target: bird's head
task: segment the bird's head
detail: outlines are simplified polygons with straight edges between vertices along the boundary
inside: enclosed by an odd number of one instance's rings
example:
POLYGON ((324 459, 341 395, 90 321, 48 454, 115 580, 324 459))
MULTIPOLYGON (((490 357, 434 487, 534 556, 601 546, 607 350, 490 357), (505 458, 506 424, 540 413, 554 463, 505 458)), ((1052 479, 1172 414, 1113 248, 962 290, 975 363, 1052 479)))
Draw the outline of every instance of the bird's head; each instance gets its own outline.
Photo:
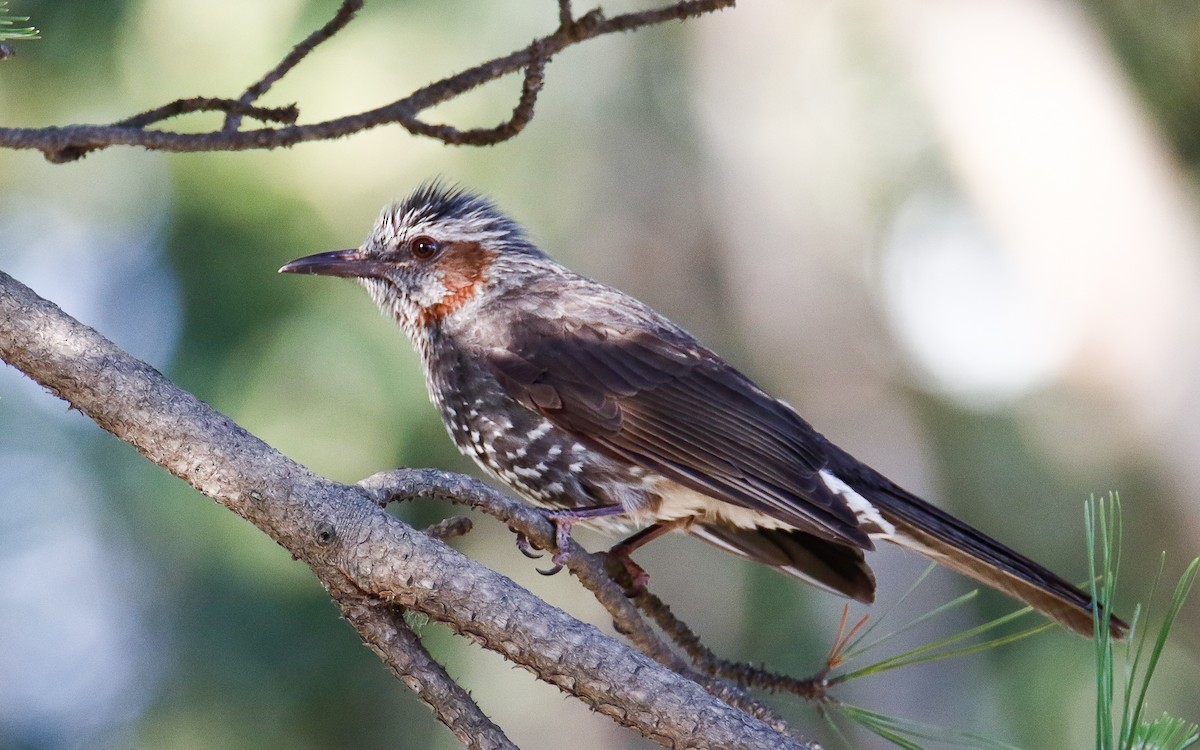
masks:
POLYGON ((546 257, 526 239, 521 227, 501 212, 490 199, 433 182, 424 184, 405 199, 384 209, 367 240, 360 247, 306 256, 287 263, 278 271, 354 278, 361 283, 384 312, 395 317, 411 335, 439 323, 481 295, 491 292, 507 283, 519 283, 520 270, 545 263, 546 257))

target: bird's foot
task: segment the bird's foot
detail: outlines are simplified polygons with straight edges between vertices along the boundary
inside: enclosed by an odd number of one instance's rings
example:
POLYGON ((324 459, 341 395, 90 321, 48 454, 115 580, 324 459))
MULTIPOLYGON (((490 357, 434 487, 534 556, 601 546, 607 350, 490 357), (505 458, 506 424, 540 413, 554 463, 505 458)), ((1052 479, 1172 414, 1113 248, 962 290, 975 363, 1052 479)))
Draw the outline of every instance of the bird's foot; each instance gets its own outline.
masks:
POLYGON ((555 548, 551 559, 554 564, 551 568, 546 569, 536 568, 536 572, 545 576, 551 576, 556 574, 564 568, 569 556, 571 526, 584 519, 576 515, 574 511, 558 511, 545 514, 547 518, 555 527, 555 548))
POLYGON ((550 569, 536 569, 538 573, 548 576, 554 575, 561 571, 568 561, 571 538, 571 529, 576 523, 602 517, 621 514, 625 512, 624 506, 617 504, 586 508, 548 511, 543 515, 555 528, 555 548, 551 559, 554 564, 550 569))
POLYGON ((633 596, 645 592, 650 578, 648 573, 639 565, 632 560, 631 554, 642 546, 670 531, 690 523, 691 519, 684 518, 668 521, 657 522, 639 531, 613 546, 607 553, 609 564, 619 564, 622 569, 609 568, 609 575, 618 581, 622 570, 628 577, 631 586, 625 590, 628 596, 633 596))
POLYGON ((627 577, 629 585, 625 587, 626 596, 635 596, 646 591, 650 578, 649 574, 631 558, 629 550, 618 544, 608 551, 606 567, 608 567, 609 576, 619 583, 623 583, 622 578, 627 577))

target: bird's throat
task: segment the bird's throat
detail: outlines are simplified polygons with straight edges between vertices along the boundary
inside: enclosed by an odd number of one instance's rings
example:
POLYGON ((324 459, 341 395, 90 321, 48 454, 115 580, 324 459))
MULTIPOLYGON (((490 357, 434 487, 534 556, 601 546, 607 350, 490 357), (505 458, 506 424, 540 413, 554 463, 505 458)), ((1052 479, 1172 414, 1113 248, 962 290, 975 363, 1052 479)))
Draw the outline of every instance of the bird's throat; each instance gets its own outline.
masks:
POLYGON ((479 242, 459 242, 452 245, 445 253, 437 268, 445 292, 438 301, 421 306, 419 324, 423 326, 436 325, 471 301, 479 292, 488 279, 488 273, 494 261, 495 253, 485 249, 479 242))

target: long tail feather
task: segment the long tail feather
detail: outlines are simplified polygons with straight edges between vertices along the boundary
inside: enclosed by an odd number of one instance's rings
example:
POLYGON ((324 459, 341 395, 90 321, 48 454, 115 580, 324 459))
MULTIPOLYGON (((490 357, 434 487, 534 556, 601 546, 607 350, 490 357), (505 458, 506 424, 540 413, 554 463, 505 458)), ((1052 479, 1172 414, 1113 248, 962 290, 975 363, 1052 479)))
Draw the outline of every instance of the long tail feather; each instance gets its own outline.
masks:
MULTIPOLYGON (((1094 603, 1089 595, 1051 571, 935 507, 895 486, 868 496, 880 513, 894 528, 889 540, 927 556, 937 562, 1026 603, 1074 632, 1090 637, 1094 634, 1093 617, 1094 603)), ((1110 616, 1110 631, 1115 638, 1122 638, 1128 631, 1128 625, 1117 617, 1110 616)))

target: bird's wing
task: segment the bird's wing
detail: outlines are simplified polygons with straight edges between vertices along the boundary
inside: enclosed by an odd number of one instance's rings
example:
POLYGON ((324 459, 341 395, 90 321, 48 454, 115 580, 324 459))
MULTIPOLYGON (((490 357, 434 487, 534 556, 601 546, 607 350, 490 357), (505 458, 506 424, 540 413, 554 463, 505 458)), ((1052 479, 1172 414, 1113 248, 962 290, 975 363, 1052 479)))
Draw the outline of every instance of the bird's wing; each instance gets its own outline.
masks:
POLYGON ((715 499, 760 512, 830 541, 870 550, 873 545, 844 499, 825 484, 818 472, 827 464, 823 439, 789 407, 766 394, 743 375, 679 329, 667 327, 655 316, 588 324, 530 315, 510 326, 511 339, 482 347, 484 360, 501 385, 515 400, 602 452, 642 466, 715 499))
POLYGON ((694 524, 687 529, 688 533, 717 547, 750 560, 772 566, 782 572, 825 590, 845 596, 866 604, 874 603, 875 579, 861 549, 827 541, 804 532, 780 529, 744 529, 712 524, 694 524))

